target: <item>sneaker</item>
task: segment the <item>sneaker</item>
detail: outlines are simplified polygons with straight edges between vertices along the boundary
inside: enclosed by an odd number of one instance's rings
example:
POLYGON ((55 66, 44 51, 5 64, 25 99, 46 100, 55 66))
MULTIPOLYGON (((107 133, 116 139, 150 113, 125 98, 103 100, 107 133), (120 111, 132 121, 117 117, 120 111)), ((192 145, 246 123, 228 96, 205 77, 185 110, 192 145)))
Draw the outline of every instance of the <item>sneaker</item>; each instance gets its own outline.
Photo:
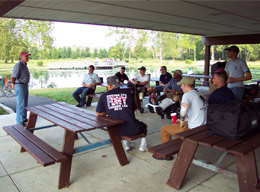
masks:
POLYGON ((133 148, 134 146, 134 142, 130 141, 130 142, 126 140, 121 141, 123 142, 123 144, 125 151, 127 151, 133 148))
POLYGON ((163 111, 161 107, 160 108, 159 106, 155 108, 157 113, 159 116, 163 115, 163 111))
POLYGON ((78 104, 74 106, 81 108, 84 107, 79 104, 78 104))
POLYGON ((21 123, 23 127, 26 127, 27 123, 28 122, 23 122, 21 123))
POLYGON ((132 141, 127 142, 129 143, 129 146, 131 149, 134 148, 135 144, 135 143, 136 142, 132 141))
POLYGON ((146 152, 147 150, 147 143, 141 143, 139 149, 139 151, 146 152))

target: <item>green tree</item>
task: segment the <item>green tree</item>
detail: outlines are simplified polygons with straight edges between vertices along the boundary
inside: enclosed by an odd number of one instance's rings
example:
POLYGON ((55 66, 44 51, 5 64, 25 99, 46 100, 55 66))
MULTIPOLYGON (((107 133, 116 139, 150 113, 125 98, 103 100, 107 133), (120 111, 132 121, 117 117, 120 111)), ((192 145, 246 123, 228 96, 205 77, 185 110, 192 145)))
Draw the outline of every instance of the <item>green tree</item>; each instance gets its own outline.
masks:
POLYGON ((147 58, 148 52, 147 54, 147 49, 146 44, 148 40, 148 36, 146 31, 142 30, 138 30, 137 37, 138 40, 137 41, 134 51, 134 56, 137 58, 147 58))
POLYGON ((52 22, 42 21, 27 20, 23 22, 23 28, 27 42, 29 42, 30 46, 35 46, 38 48, 40 55, 39 53, 39 57, 40 59, 48 57, 47 56, 47 50, 51 49, 53 43, 53 39, 51 35, 51 33, 53 29, 52 22))
POLYGON ((21 20, 10 19, 0 18, 0 58, 4 60, 6 64, 9 60, 11 60, 12 64, 14 59, 18 59, 18 55, 20 51, 28 51, 28 45, 29 44, 24 41, 23 40, 21 20))
POLYGON ((119 59, 122 60, 123 58, 123 54, 122 47, 119 42, 116 46, 113 46, 109 48, 108 55, 109 58, 119 59))

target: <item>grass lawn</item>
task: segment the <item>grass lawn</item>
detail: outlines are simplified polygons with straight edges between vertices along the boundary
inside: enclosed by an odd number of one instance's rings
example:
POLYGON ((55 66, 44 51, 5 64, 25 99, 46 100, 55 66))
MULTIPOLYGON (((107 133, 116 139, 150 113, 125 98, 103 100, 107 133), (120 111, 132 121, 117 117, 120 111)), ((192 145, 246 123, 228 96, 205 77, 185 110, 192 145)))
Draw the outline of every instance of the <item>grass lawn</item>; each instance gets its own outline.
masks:
POLYGON ((0 106, 0 115, 4 115, 9 113, 7 112, 2 108, 0 106))
MULTIPOLYGON (((73 91, 77 88, 48 88, 46 89, 30 89, 29 92, 30 95, 37 96, 46 97, 54 100, 58 102, 64 102, 75 105, 77 103, 73 97, 72 96, 73 91)), ((97 87, 96 89, 96 93, 105 91, 107 89, 104 87, 97 87)), ((99 100, 93 97, 93 102, 95 102, 99 100)))

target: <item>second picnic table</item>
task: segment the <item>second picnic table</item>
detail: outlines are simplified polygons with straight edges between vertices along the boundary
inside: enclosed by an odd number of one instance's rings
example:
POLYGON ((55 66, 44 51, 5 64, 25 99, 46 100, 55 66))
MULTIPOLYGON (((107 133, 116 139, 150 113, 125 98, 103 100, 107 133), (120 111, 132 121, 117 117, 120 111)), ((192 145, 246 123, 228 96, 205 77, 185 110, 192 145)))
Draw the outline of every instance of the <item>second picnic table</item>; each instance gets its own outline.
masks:
POLYGON ((129 163, 122 145, 120 136, 117 130, 116 125, 123 123, 124 121, 112 118, 106 116, 102 117, 99 117, 94 113, 84 109, 75 107, 67 103, 59 102, 59 103, 43 105, 35 106, 28 107, 27 110, 30 111, 30 114, 27 126, 27 128, 34 128, 37 120, 37 115, 65 129, 65 132, 63 142, 63 148, 62 153, 68 157, 68 160, 62 161, 60 167, 59 183, 58 188, 61 188, 69 186, 71 167, 74 148, 74 143, 78 133, 95 129, 100 128, 108 131, 109 135, 121 167, 129 163))

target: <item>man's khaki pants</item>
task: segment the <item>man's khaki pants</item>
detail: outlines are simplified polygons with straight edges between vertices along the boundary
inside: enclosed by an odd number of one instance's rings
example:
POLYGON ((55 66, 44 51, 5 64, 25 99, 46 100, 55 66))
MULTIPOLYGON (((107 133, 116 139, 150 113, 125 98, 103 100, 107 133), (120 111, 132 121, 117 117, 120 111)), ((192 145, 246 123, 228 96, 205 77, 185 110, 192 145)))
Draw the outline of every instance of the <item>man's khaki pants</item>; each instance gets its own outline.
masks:
POLYGON ((179 123, 177 123, 173 125, 166 125, 161 128, 161 139, 162 143, 163 143, 167 142, 171 140, 171 136, 172 136, 180 132, 187 130, 188 130, 190 129, 186 126, 185 126, 182 128, 179 123))

